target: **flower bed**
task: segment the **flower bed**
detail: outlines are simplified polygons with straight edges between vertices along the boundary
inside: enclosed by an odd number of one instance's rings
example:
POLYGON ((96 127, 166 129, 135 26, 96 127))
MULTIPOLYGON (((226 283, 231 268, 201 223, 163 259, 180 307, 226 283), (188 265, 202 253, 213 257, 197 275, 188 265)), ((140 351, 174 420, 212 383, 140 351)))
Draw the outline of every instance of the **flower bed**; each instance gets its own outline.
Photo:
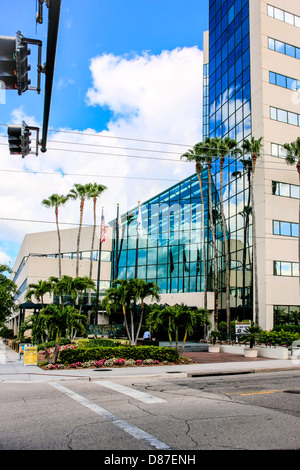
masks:
POLYGON ((94 361, 90 361, 82 362, 80 361, 69 364, 53 364, 43 365, 42 368, 46 370, 76 369, 90 368, 113 367, 128 367, 151 366, 170 365, 177 364, 192 363, 193 361, 188 358, 182 358, 175 362, 170 362, 165 360, 161 362, 157 360, 149 359, 141 360, 143 359, 129 359, 125 360, 124 358, 111 358, 109 359, 102 359, 94 361))
POLYGON ((120 346, 118 347, 100 347, 88 349, 84 348, 68 349, 63 349, 60 353, 59 358, 61 363, 68 364, 79 362, 95 361, 102 359, 121 358, 126 360, 131 359, 137 360, 138 359, 142 360, 150 359, 160 361, 177 362, 179 359, 179 354, 177 350, 172 348, 155 346, 120 346))

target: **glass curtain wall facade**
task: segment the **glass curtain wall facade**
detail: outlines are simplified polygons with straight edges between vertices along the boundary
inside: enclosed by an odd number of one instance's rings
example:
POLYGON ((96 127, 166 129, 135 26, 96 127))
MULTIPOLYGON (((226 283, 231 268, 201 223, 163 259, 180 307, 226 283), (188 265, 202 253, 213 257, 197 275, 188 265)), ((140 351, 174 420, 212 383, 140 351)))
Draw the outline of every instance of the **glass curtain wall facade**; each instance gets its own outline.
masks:
MULTIPOLYGON (((249 7, 249 0, 209 0, 209 60, 208 64, 209 72, 208 84, 209 92, 209 137, 229 138, 234 139, 240 144, 245 139, 251 139, 251 99, 250 64, 249 7)), ((251 167, 245 163, 243 158, 227 158, 224 167, 224 177, 223 188, 220 188, 218 160, 213 166, 212 173, 215 184, 216 191, 223 191, 224 205, 230 262, 230 301, 232 306, 237 308, 235 317, 242 318, 252 318, 252 227, 250 189, 250 177, 251 167)), ((219 275, 220 293, 225 291, 224 253, 219 263, 220 271, 219 275)), ((225 297, 221 296, 221 310, 225 308, 225 297)))
MULTIPOLYGON (((122 216, 122 234, 116 248, 116 237, 114 236, 113 268, 114 278, 123 279, 138 278, 154 282, 160 287, 161 293, 199 292, 204 290, 204 272, 203 257, 203 250, 210 251, 207 241, 208 237, 208 221, 207 200, 208 196, 207 181, 207 171, 204 171, 201 176, 203 185, 204 209, 201 203, 200 188, 197 173, 168 189, 151 199, 141 204, 142 234, 138 235, 137 228, 137 221, 138 209, 136 208, 122 216), (203 216, 206 228, 204 237, 203 216)), ((211 274, 210 262, 207 262, 208 270, 211 274)), ((209 275, 208 285, 211 285, 211 280, 209 275)), ((214 191, 214 198, 218 193, 214 191)))

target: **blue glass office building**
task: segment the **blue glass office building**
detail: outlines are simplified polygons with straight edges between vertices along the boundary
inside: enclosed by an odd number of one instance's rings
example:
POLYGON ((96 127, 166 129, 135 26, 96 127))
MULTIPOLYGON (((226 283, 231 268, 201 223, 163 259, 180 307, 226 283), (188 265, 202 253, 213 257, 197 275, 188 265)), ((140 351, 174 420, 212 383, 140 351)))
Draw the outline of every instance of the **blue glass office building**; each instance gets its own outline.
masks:
MULTIPOLYGON (((114 249, 115 253, 113 267, 113 277, 122 279, 136 277, 156 282, 163 293, 192 293, 203 292, 205 278, 208 291, 212 293, 214 289, 214 255, 208 213, 208 182, 206 169, 201 174, 204 196, 204 206, 202 212, 199 181, 196 173, 141 205, 144 236, 137 239, 137 208, 122 216, 123 234, 118 243, 118 250, 114 249), (204 260, 206 264, 206 276, 204 269, 204 260), (202 224, 204 218, 205 230, 202 224)), ((249 23, 249 2, 244 0, 210 0, 209 5, 209 62, 204 67, 203 137, 228 137, 240 141, 250 136, 251 130, 249 23)), ((248 317, 252 307, 252 270, 251 215, 247 209, 249 205, 249 173, 241 160, 228 158, 224 167, 223 195, 230 254, 230 299, 232 311, 240 319, 248 317)), ((220 297, 219 303, 221 318, 223 310, 225 320, 225 267, 225 256, 219 204, 220 185, 219 174, 219 162, 212 164, 212 200, 218 252, 218 280, 220 297)))
MULTIPOLYGON (((208 212, 209 203, 207 169, 201 173, 203 188, 204 206, 201 205, 200 188, 197 173, 140 205, 143 224, 143 236, 138 238, 137 231, 138 207, 122 216, 122 235, 118 242, 114 241, 113 278, 126 279, 136 277, 156 282, 160 288, 162 294, 168 293, 175 294, 203 292, 205 278, 208 292, 212 294, 214 290, 214 254, 208 212)), ((244 0, 210 0, 209 5, 209 62, 204 65, 203 137, 229 137, 239 142, 251 135, 250 55, 249 42, 249 2, 244 0)), ((249 171, 240 158, 227 158, 224 167, 223 195, 230 256, 230 298, 232 317, 241 319, 252 317, 252 262, 251 213, 247 210, 250 205, 249 195, 249 171)), ((219 164, 217 160, 212 166, 212 203, 216 235, 218 259, 219 320, 225 319, 225 258, 219 199, 220 192, 219 164)), ((194 299, 195 306, 204 306, 199 304, 195 294, 194 299)))

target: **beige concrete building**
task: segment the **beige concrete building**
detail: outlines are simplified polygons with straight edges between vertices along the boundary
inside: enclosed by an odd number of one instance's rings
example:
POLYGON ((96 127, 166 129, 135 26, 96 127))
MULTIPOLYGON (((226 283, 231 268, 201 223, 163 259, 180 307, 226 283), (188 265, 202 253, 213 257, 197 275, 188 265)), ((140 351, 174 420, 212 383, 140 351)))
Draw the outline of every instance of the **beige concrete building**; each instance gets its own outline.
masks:
POLYGON ((250 39, 251 73, 252 123, 252 134, 256 139, 263 135, 263 156, 258 160, 255 183, 255 194, 257 221, 257 241, 259 300, 262 327, 269 329, 273 327, 273 319, 280 309, 287 312, 299 308, 300 301, 298 251, 299 223, 299 180, 295 165, 289 167, 284 160, 285 152, 280 145, 294 141, 300 135, 300 3, 296 0, 273 0, 269 2, 262 0, 250 0, 250 39))
MULTIPOLYGON (((36 284, 40 280, 47 280, 50 276, 54 276, 58 277, 58 240, 56 231, 45 232, 28 234, 25 236, 13 268, 12 280, 17 284, 19 291, 19 295, 17 301, 21 308, 6 324, 17 333, 20 322, 22 317, 30 315, 34 310, 26 307, 26 313, 21 306, 26 303, 25 298, 26 290, 30 283, 36 284)), ((93 249, 91 251, 92 233, 93 227, 83 227, 81 233, 79 257, 79 276, 90 276, 90 261, 92 256, 92 278, 97 287, 99 242, 100 231, 97 227, 93 249)), ((65 230, 61 230, 61 267, 62 275, 76 277, 77 248, 77 241, 78 229, 69 229, 65 230)), ((111 270, 112 227, 107 227, 105 240, 102 245, 101 250, 100 279, 99 286, 100 294, 110 286, 111 270)), ((45 304, 53 301, 52 297, 46 294, 44 300, 45 304)), ((104 320, 99 316, 98 320, 100 323, 104 320)), ((32 298, 32 302, 37 303, 36 299, 32 298)))
MULTIPOLYGON (((290 320, 294 312, 300 314, 299 267, 298 247, 299 233, 299 179, 295 165, 287 166, 285 159, 286 153, 281 145, 295 141, 300 134, 300 2, 296 0, 250 0, 221 2, 217 0, 209 0, 209 31, 204 34, 204 110, 203 129, 204 137, 231 137, 240 144, 244 139, 263 138, 263 151, 256 165, 254 188, 254 196, 256 211, 258 278, 258 291, 261 327, 270 330, 274 324, 290 320)), ((255 292, 253 288, 253 306, 255 292)))

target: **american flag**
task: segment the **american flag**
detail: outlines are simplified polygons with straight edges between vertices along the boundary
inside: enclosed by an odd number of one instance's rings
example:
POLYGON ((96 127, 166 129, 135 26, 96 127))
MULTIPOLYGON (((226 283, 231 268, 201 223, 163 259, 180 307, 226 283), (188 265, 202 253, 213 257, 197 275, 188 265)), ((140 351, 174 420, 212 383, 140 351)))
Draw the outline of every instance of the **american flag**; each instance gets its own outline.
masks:
POLYGON ((101 242, 102 244, 105 240, 106 229, 105 224, 105 222, 103 210, 102 208, 101 226, 101 242))

